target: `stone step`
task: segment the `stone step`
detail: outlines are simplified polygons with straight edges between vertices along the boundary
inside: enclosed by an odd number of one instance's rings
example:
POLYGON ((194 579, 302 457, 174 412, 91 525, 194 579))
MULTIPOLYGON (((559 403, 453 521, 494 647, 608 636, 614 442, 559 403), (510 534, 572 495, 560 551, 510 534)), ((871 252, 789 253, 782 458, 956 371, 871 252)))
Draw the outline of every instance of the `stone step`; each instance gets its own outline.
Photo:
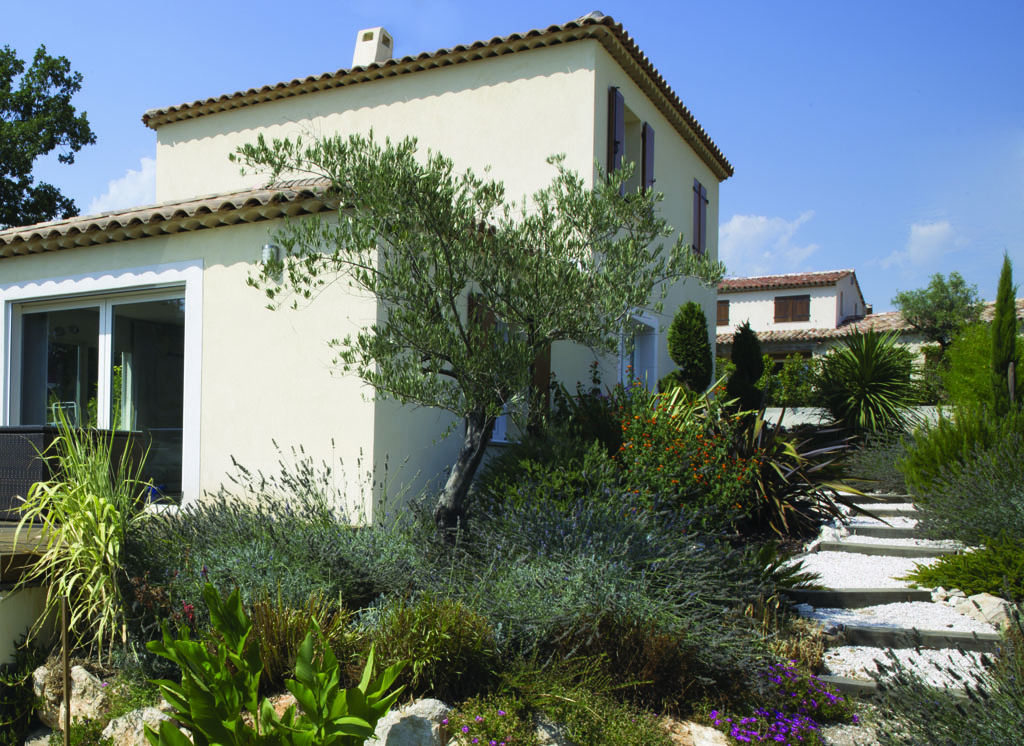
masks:
POLYGON ((995 653, 1001 644, 1001 636, 996 633, 977 633, 947 630, 915 630, 891 627, 845 625, 843 629, 845 645, 896 649, 923 648, 940 649, 959 648, 965 651, 995 653))
POLYGON ((867 495, 861 496, 848 493, 839 493, 842 494, 855 504, 867 507, 872 505, 912 503, 913 499, 910 495, 900 494, 867 495))
POLYGON ((919 601, 931 602, 931 591, 927 589, 905 588, 828 588, 824 589, 789 589, 782 592, 795 603, 805 603, 817 608, 861 608, 885 604, 919 601))
POLYGON ((875 515, 886 519, 898 517, 919 518, 921 513, 917 508, 895 507, 889 507, 885 505, 872 506, 863 506, 875 515))
POLYGON ((874 538, 895 539, 911 539, 917 536, 916 529, 912 527, 893 527, 881 525, 875 526, 858 525, 849 527, 850 534, 854 536, 861 536, 874 538))
POLYGON ((922 546, 887 544, 872 544, 830 540, 820 542, 814 551, 821 552, 836 552, 857 553, 875 556, 885 556, 911 558, 929 558, 960 553, 960 549, 949 547, 922 546))
MULTIPOLYGON (((842 676, 820 674, 816 677, 821 681, 832 686, 841 693, 856 696, 861 699, 871 699, 877 692, 877 684, 872 680, 866 680, 842 676)), ((968 699, 967 695, 962 691, 954 689, 940 689, 936 688, 935 691, 949 696, 956 700, 963 701, 968 699)))

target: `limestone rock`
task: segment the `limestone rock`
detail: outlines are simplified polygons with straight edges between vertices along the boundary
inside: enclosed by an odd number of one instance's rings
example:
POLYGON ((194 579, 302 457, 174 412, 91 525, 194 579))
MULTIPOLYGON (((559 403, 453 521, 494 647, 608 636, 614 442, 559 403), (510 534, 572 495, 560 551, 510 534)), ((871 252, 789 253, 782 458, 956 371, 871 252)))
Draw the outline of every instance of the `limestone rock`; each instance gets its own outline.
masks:
POLYGON ((42 727, 28 734, 25 741, 25 746, 50 746, 52 736, 54 732, 51 728, 42 727))
POLYGON ((538 720, 535 724, 535 733, 541 746, 576 746, 567 736, 563 727, 559 725, 546 720, 538 720))
POLYGON ((450 711, 450 707, 436 699, 421 699, 399 710, 392 710, 378 722, 375 733, 378 740, 372 742, 381 746, 444 746, 442 730, 442 722, 450 711))
POLYGON ((111 739, 112 743, 122 746, 149 746, 149 742, 145 737, 144 729, 147 724, 154 730, 158 730, 162 720, 170 720, 169 716, 156 707, 149 707, 132 711, 121 717, 111 720, 103 731, 100 737, 111 739))
POLYGON ((670 739, 674 746, 727 746, 729 742, 725 735, 717 729, 690 721, 682 721, 667 716, 663 721, 663 725, 670 739))
MULTIPOLYGON (((80 666, 73 666, 71 670, 71 720, 96 718, 108 701, 104 682, 80 666)), ((33 671, 33 689, 39 703, 36 714, 41 723, 52 729, 57 729, 61 727, 64 712, 63 693, 58 686, 57 691, 50 691, 47 682, 49 671, 44 665, 33 671)))
POLYGON ((987 593, 972 595, 956 607, 958 611, 976 620, 986 622, 1002 629, 1006 628, 1010 621, 1009 612, 1009 604, 1002 599, 987 593))

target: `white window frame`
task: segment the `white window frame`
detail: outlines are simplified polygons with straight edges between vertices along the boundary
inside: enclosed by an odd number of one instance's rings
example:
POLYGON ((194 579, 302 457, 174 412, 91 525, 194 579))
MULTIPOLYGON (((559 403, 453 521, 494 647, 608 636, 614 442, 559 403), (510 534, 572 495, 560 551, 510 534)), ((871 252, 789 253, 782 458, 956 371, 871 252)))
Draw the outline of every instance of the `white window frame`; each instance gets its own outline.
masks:
POLYGON ((0 425, 9 426, 20 419, 20 398, 14 394, 20 390, 20 369, 17 352, 21 346, 22 310, 36 311, 95 306, 100 307, 98 412, 99 427, 109 426, 110 410, 110 354, 110 307, 137 299, 185 298, 185 328, 183 413, 182 480, 183 502, 199 499, 200 491, 200 422, 202 331, 202 261, 193 261, 133 268, 114 272, 104 271, 12 284, 0 284, 0 425))
POLYGON ((650 370, 654 372, 654 379, 645 381, 645 385, 648 390, 656 391, 658 382, 660 335, 660 327, 657 319, 649 313, 634 313, 630 319, 628 329, 623 331, 621 338, 619 356, 619 382, 624 385, 628 384, 627 377, 627 370, 631 363, 631 357, 635 357, 635 339, 637 332, 644 331, 652 336, 652 350, 650 370), (632 355, 629 347, 632 340, 634 344, 632 355))

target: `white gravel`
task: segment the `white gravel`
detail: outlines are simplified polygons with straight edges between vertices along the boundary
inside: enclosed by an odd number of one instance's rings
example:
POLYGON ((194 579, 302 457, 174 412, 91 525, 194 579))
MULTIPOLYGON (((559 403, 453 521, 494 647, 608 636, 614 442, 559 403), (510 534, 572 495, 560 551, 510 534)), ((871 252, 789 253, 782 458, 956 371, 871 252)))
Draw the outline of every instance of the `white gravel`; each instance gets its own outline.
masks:
POLYGON ((943 604, 927 602, 903 602, 853 609, 819 608, 811 610, 805 605, 801 607, 801 616, 818 620, 825 624, 839 624, 857 626, 915 629, 926 631, 946 631, 992 633, 998 631, 992 625, 972 619, 943 604))
MULTIPOLYGON (((891 651, 907 668, 916 672, 928 683, 934 686, 950 685, 955 688, 962 688, 961 684, 944 669, 951 667, 962 676, 966 675, 969 681, 971 672, 984 676, 980 653, 943 650, 896 649, 891 651)), ((871 679, 867 672, 877 670, 875 660, 888 661, 886 653, 878 648, 855 646, 850 646, 827 650, 823 661, 830 674, 866 680, 871 679)))
POLYGON ((804 570, 818 573, 821 577, 820 584, 829 588, 899 588, 910 587, 910 582, 895 579, 912 571, 917 563, 926 565, 934 562, 936 558, 907 558, 864 555, 855 553, 833 552, 826 551, 799 556, 793 561, 802 561, 804 570))

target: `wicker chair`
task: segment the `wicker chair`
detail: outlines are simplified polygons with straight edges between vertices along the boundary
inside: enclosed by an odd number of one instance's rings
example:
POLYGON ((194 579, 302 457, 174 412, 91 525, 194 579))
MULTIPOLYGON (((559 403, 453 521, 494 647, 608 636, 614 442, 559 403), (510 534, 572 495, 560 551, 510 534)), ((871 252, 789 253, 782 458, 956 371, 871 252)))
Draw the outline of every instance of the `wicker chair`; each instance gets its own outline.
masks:
MULTIPOLYGON (((39 454, 46 451, 59 434, 59 428, 52 426, 29 425, 0 427, 0 521, 17 521, 20 517, 18 510, 21 501, 17 498, 26 496, 32 484, 53 479, 58 475, 58 466, 54 458, 41 458, 39 454)), ((114 438, 112 457, 118 460, 130 442, 134 458, 142 458, 141 433, 118 432, 114 438)))

